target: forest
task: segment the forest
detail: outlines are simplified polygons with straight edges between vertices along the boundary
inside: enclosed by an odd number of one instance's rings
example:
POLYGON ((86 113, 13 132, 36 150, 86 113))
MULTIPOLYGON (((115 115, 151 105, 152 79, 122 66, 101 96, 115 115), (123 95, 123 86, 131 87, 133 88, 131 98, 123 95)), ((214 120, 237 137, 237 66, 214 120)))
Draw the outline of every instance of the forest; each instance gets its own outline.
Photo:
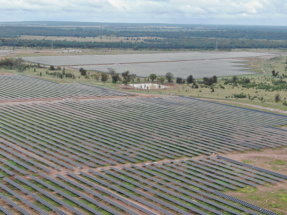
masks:
MULTIPOLYGON (((287 27, 249 26, 205 26, 185 25, 173 26, 163 25, 133 24, 98 24, 98 27, 83 27, 76 23, 75 26, 68 26, 69 22, 66 26, 55 25, 60 23, 54 22, 54 26, 34 25, 4 25, 0 23, 0 46, 25 47, 47 48, 51 46, 51 41, 47 39, 35 40, 21 39, 22 35, 68 37, 80 38, 104 36, 111 37, 121 37, 126 38, 124 42, 88 42, 57 40, 52 43, 55 48, 100 48, 123 49, 130 49, 139 50, 143 49, 158 50, 188 49, 205 50, 212 50, 216 48, 216 43, 219 50, 230 50, 238 48, 267 49, 287 49, 287 27), (140 37, 146 39, 139 41, 135 39, 140 37), (133 38, 133 42, 128 42, 130 38, 133 38)), ((63 25, 66 23, 61 23, 63 25)))

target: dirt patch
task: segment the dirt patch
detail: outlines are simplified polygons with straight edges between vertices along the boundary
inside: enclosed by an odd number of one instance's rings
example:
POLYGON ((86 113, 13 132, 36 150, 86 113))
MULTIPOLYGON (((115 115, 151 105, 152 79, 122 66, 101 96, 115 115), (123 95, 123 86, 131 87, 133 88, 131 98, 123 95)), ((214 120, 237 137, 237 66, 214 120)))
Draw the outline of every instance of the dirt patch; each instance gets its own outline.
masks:
POLYGON ((242 189, 242 191, 228 192, 227 194, 242 200, 258 206, 269 210, 276 213, 283 215, 287 215, 287 183, 286 181, 274 185, 260 186, 256 188, 242 189))
MULTIPOLYGON (((287 214, 287 181, 274 184, 267 184, 256 187, 248 187, 234 191, 227 192, 227 194, 258 206, 281 214, 287 214)), ((245 163, 279 173, 287 176, 287 148, 286 147, 275 150, 270 149, 260 152, 238 153, 223 155, 222 156, 245 163)))
POLYGON ((222 154, 222 156, 238 161, 262 168, 286 175, 287 175, 287 147, 286 147, 275 150, 269 149, 259 152, 238 153, 226 154, 222 154))
POLYGON ((287 126, 281 126, 283 127, 278 127, 285 130, 287 130, 287 126))

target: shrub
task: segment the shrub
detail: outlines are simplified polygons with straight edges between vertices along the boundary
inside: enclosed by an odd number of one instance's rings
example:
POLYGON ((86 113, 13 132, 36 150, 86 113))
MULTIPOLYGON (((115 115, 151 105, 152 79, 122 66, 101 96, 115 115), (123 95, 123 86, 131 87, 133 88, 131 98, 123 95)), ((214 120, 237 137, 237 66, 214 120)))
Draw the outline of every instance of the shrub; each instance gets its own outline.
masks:
POLYGON ((206 82, 207 85, 210 86, 214 83, 214 81, 213 77, 209 78, 208 78, 206 82))
POLYGON ((182 84, 183 79, 181 77, 177 77, 176 80, 177 85, 178 84, 182 84))
POLYGON ((194 82, 194 79, 192 75, 189 75, 186 80, 188 85, 189 84, 190 84, 194 82))
POLYGON ((171 84, 173 77, 174 79, 174 77, 173 73, 169 72, 168 73, 167 72, 165 76, 169 84, 170 82, 171 84))
POLYGON ((54 69, 55 71, 55 68, 52 64, 49 68, 49 70, 53 71, 54 69))
POLYGON ((150 78, 152 82, 157 78, 157 75, 155 74, 150 74, 149 78, 150 78))
POLYGON ((82 76, 86 76, 87 72, 85 69, 81 68, 80 67, 79 72, 80 72, 82 76))
POLYGON ((281 99, 280 94, 276 94, 275 97, 275 102, 279 102, 281 99))
POLYGON ((240 93, 242 94, 234 94, 234 98, 246 98, 247 97, 246 94, 240 93))

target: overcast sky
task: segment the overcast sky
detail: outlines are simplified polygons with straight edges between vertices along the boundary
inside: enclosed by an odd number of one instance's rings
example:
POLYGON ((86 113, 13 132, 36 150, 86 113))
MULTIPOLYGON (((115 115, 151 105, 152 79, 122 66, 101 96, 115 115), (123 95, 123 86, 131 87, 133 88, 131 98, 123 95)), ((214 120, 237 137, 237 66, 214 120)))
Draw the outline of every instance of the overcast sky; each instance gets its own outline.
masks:
POLYGON ((138 23, 161 23, 184 24, 237 24, 260 25, 287 25, 287 0, 0 0, 0 22, 13 21, 77 21, 100 22, 115 22, 138 23))

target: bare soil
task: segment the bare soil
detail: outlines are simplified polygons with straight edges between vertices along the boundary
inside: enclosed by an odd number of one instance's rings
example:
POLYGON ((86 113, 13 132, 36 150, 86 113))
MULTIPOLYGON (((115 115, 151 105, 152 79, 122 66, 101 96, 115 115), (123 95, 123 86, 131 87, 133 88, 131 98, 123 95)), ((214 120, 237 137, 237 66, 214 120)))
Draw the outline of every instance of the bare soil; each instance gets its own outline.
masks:
MULTIPOLYGON (((260 185, 255 188, 251 188, 250 191, 246 190, 229 191, 227 194, 240 199, 256 205, 263 208, 282 214, 287 214, 287 204, 284 198, 287 194, 287 181, 283 181, 275 184, 270 184, 260 185)), ((266 169, 280 174, 287 175, 287 146, 276 150, 268 149, 261 152, 235 153, 227 154, 223 154, 222 156, 258 167, 266 169)))

